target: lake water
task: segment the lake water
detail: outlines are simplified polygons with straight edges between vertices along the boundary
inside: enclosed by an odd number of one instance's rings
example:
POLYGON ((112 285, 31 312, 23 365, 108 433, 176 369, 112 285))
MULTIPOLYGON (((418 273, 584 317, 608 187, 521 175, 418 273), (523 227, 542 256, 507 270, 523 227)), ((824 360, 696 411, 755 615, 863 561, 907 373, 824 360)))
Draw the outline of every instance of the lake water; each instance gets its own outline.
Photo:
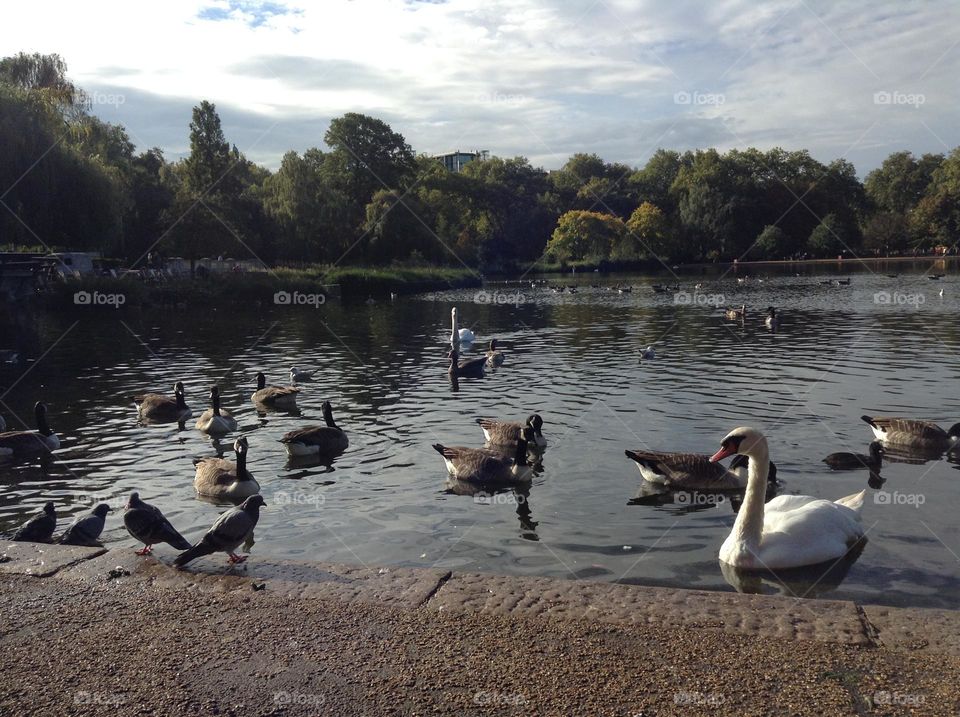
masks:
MULTIPOLYGON (((681 276, 683 290, 705 284, 687 304, 649 288, 659 279, 636 276, 548 276, 550 283, 580 284, 577 294, 559 294, 524 283, 490 283, 483 291, 454 291, 368 305, 330 302, 319 308, 237 306, 215 310, 141 311, 81 306, 68 314, 44 313, 4 317, 2 347, 19 351, 20 363, 0 363, 0 384, 10 388, 0 409, 11 425, 15 415, 31 421, 33 402, 43 399, 63 445, 52 464, 0 468, 0 531, 10 529, 50 498, 58 503, 62 527, 91 500, 107 499, 119 507, 132 489, 163 509, 182 533, 195 540, 222 509, 194 497, 192 458, 214 454, 217 446, 191 426, 139 427, 130 395, 184 381, 188 403, 198 416, 215 381, 250 441, 249 463, 269 506, 262 514, 253 555, 382 565, 433 566, 472 571, 734 590, 715 556, 735 517, 731 502, 643 497, 639 471, 622 453, 626 447, 713 453, 730 428, 755 425, 767 434, 784 492, 837 498, 869 487, 867 472, 828 472, 820 459, 837 450, 866 451, 871 435, 860 414, 887 414, 927 418, 947 427, 960 420, 960 284, 953 264, 940 282, 927 279, 929 264, 889 268, 901 277, 859 270, 848 287, 820 284, 839 275, 833 266, 803 274, 763 272, 764 281, 681 276), (430 444, 482 445, 476 416, 522 418, 535 411, 543 416, 549 445, 529 492, 482 499, 449 491, 443 463, 430 444), (321 421, 320 404, 328 398, 352 445, 331 467, 290 466, 278 437, 296 427, 321 421), (445 354, 452 305, 482 343, 496 336, 507 356, 503 367, 480 380, 463 379, 455 393, 447 377, 445 354), (290 366, 316 370, 316 381, 302 386, 299 414, 258 414, 250 400, 256 370, 263 370, 271 383, 286 384, 290 366), (745 324, 727 321, 710 302, 716 294, 728 305, 747 305, 745 324), (782 310, 782 329, 773 336, 762 325, 768 304, 782 310), (636 287, 627 295, 605 288, 620 281, 636 287), (652 343, 657 358, 640 362, 639 351, 652 343)), ((739 582, 740 589, 809 594, 887 604, 960 607, 960 463, 948 457, 924 463, 887 462, 862 511, 870 540, 859 559, 826 576, 739 582)), ((109 547, 134 547, 117 512, 109 518, 104 540, 109 547)))

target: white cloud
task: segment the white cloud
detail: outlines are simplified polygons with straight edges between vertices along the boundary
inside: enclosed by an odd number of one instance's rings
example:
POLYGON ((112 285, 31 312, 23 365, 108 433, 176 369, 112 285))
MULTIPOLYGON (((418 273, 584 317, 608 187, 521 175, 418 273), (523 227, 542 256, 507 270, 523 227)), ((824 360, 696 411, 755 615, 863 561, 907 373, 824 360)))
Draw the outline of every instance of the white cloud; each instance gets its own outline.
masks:
POLYGON ((353 110, 388 120, 419 152, 481 147, 503 156, 522 154, 547 167, 557 167, 574 151, 595 151, 608 160, 640 164, 659 146, 683 149, 700 146, 809 148, 822 161, 846 154, 864 175, 892 150, 941 151, 959 144, 956 86, 960 55, 953 33, 960 11, 950 0, 904 5, 892 0, 856 5, 813 0, 722 0, 708 4, 692 0, 599 0, 557 5, 527 0, 400 2, 393 0, 334 0, 322 3, 239 0, 172 0, 161 5, 111 0, 80 5, 37 0, 8 9, 0 40, 7 51, 59 52, 68 62, 71 76, 88 90, 127 94, 124 105, 95 108, 108 120, 124 122, 138 144, 161 145, 175 154, 185 148, 190 106, 205 98, 218 103, 229 138, 256 160, 275 167, 284 151, 320 145, 329 118, 353 110), (875 103, 876 92, 923 95, 923 103, 875 103), (676 104, 676 93, 721 100, 676 104))

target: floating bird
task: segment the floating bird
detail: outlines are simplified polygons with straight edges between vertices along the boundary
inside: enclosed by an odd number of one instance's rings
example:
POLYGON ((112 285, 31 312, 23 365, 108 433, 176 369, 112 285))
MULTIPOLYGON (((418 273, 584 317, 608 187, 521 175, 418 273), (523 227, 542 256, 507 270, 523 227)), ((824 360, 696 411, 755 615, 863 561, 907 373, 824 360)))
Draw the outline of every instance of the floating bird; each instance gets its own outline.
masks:
POLYGON ((475 339, 475 335, 473 331, 469 329, 460 329, 458 322, 458 315, 456 307, 451 309, 452 327, 451 344, 455 349, 459 343, 472 343, 475 339))
POLYGON ((486 354, 486 361, 489 366, 494 367, 498 367, 502 365, 504 361, 504 355, 502 351, 497 350, 497 339, 491 339, 488 350, 486 354))
POLYGON ((641 359, 646 360, 650 360, 655 358, 656 354, 655 350, 652 344, 647 346, 647 347, 641 350, 640 355, 641 359))
POLYGON ((765 320, 765 324, 768 329, 775 331, 779 327, 780 321, 777 315, 776 311, 774 307, 768 307, 768 315, 765 320))
POLYGON ((633 287, 631 286, 624 286, 618 285, 617 288, 618 293, 621 294, 628 293, 632 293, 633 287))
POLYGON ((745 318, 745 305, 742 305, 740 309, 732 308, 727 308, 725 311, 725 318, 729 320, 739 320, 745 318))
POLYGON ((770 460, 767 440, 759 430, 742 426, 727 434, 722 441, 721 448, 710 460, 715 462, 734 454, 744 455, 749 458, 747 487, 743 503, 738 512, 732 531, 720 548, 719 560, 734 567, 749 570, 776 570, 812 565, 841 558, 865 539, 860 514, 866 490, 832 502, 811 496, 781 495, 764 504, 770 460))
POLYGON ((943 451, 957 444, 960 440, 960 423, 955 424, 945 431, 933 422, 895 417, 872 417, 864 415, 860 418, 871 427, 876 438, 881 440, 886 444, 893 444, 906 448, 943 451))
POLYGON ((220 408, 220 395, 218 386, 214 385, 210 391, 211 408, 203 412, 196 422, 196 428, 204 433, 218 435, 222 435, 237 430, 238 425, 236 420, 231 413, 220 408))
POLYGON ((443 458, 450 475, 460 480, 477 483, 506 483, 530 480, 532 476, 532 468, 527 461, 528 441, 532 441, 534 433, 531 427, 527 426, 522 429, 521 436, 517 443, 514 457, 499 455, 494 451, 456 446, 448 447, 438 443, 432 446, 443 458))
POLYGON ((41 511, 34 515, 17 529, 11 538, 12 541, 35 542, 47 543, 51 541, 54 532, 56 528, 57 516, 53 502, 47 502, 41 511))
POLYGON ((450 361, 450 365, 448 371, 451 377, 482 378, 487 361, 486 356, 467 359, 460 359, 458 351, 452 351, 447 355, 450 361))
POLYGON ((939 292, 939 296, 942 298, 944 295, 944 289, 941 288, 939 292))
POLYGON ((228 553, 231 564, 244 562, 247 558, 235 554, 236 549, 251 536, 259 519, 259 508, 266 505, 261 495, 251 495, 242 504, 222 513, 198 543, 179 555, 173 563, 178 567, 182 567, 196 558, 218 552, 228 553))
POLYGON ((262 372, 258 372, 256 376, 257 382, 257 389, 251 396, 253 402, 267 407, 284 408, 296 408, 297 395, 300 391, 300 388, 292 386, 267 386, 265 376, 262 372))
POLYGON ((342 429, 338 427, 334 421, 331 403, 325 400, 321 406, 326 426, 310 426, 288 432, 282 437, 281 442, 285 444, 289 456, 331 456, 338 455, 346 450, 349 445, 349 439, 342 429))
POLYGON ((20 459, 46 455, 60 447, 60 441, 56 434, 50 429, 46 419, 46 407, 43 403, 37 402, 34 408, 37 431, 13 431, 0 433, 0 458, 7 458, 20 459))
POLYGON ((528 427, 533 428, 533 435, 528 442, 533 448, 542 449, 547 446, 547 441, 542 432, 543 420, 539 414, 531 414, 525 423, 504 421, 481 418, 475 420, 481 428, 488 443, 498 445, 512 445, 522 438, 523 428, 528 427))
POLYGON ((931 274, 933 275, 928 275, 929 280, 939 280, 945 276, 944 274, 931 274))
POLYGON ((124 525, 131 536, 144 544, 143 548, 135 551, 137 555, 147 555, 151 553, 153 544, 166 543, 181 551, 189 549, 191 545, 172 525, 158 508, 141 500, 138 492, 132 492, 128 501, 123 517, 124 525))
POLYGON ((290 368, 290 378, 291 382, 311 382, 313 378, 312 372, 302 370, 295 366, 290 368))
POLYGON ((845 278, 847 279, 842 279, 834 280, 834 285, 839 286, 843 286, 850 285, 851 283, 851 279, 849 278, 845 278))
POLYGON ((259 492, 260 486, 246 467, 247 460, 248 442, 244 435, 234 441, 234 448, 237 458, 236 462, 221 458, 211 457, 194 459, 196 469, 194 483, 195 490, 199 495, 215 498, 235 501, 244 499, 259 492))
POLYGON ((869 455, 846 452, 832 453, 822 460, 832 469, 841 470, 868 469, 873 472, 877 472, 881 469, 883 452, 882 443, 874 440, 869 446, 869 455))
POLYGON ((101 503, 84 515, 78 516, 60 537, 57 542, 61 544, 94 547, 100 547, 98 540, 105 526, 105 519, 108 512, 112 512, 112 508, 106 503, 101 503))
POLYGON ((174 386, 174 398, 156 393, 150 393, 134 396, 133 400, 137 407, 139 418, 143 421, 158 423, 183 423, 191 417, 192 413, 191 409, 186 405, 184 395, 184 387, 182 381, 177 381, 174 386))
MULTIPOLYGON (((744 456, 735 456, 728 469, 721 465, 710 461, 710 456, 690 453, 648 451, 644 450, 634 451, 626 450, 625 455, 636 463, 644 480, 676 490, 693 490, 719 492, 738 491, 747 486, 747 473, 746 469, 749 459, 744 456)), ((776 466, 771 462, 767 482, 776 483, 776 466)))

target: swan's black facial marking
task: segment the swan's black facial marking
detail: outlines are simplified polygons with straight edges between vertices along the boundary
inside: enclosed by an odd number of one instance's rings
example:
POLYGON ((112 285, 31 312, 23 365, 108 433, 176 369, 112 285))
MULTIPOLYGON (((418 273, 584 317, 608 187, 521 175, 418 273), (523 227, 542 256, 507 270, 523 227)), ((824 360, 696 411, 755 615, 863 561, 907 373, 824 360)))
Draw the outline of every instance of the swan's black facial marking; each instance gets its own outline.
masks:
POLYGON ((739 453, 740 447, 742 442, 747 436, 735 434, 726 438, 721 445, 722 449, 728 450, 734 453, 739 453))

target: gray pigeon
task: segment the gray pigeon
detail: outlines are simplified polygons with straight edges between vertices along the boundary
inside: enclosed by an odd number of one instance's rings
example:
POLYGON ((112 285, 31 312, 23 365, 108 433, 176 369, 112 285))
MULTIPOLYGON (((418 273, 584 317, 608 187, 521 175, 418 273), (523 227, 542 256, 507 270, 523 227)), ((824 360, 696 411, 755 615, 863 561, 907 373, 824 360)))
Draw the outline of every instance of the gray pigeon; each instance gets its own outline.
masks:
POLYGON ((101 503, 88 513, 77 517, 61 536, 57 542, 68 545, 100 547, 98 540, 100 535, 104 529, 106 514, 113 511, 107 503, 101 503))
POLYGON ((221 514, 212 526, 198 543, 178 556, 173 563, 179 568, 199 557, 217 552, 224 552, 228 554, 230 563, 244 562, 247 557, 236 555, 234 551, 252 534, 259 518, 259 507, 267 505, 261 495, 257 494, 247 498, 242 504, 221 514))
POLYGON ((34 515, 29 520, 19 527, 12 537, 12 541, 37 542, 49 543, 56 528, 57 517, 53 502, 47 502, 41 511, 34 515))
POLYGON ((139 555, 149 555, 152 551, 152 545, 158 543, 167 543, 177 550, 187 550, 192 546, 171 524, 159 509, 141 500, 138 492, 133 492, 130 497, 123 516, 124 525, 132 537, 144 543, 144 547, 135 553, 139 555))

